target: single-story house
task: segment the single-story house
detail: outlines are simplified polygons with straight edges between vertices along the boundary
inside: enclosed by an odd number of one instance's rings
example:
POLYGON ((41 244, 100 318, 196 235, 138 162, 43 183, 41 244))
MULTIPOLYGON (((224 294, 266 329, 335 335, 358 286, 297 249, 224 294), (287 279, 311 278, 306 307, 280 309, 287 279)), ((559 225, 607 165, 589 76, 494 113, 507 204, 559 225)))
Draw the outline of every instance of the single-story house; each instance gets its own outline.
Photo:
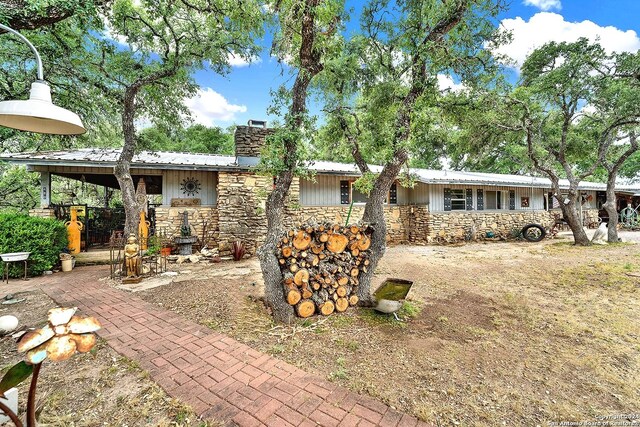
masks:
MULTIPOLYGON (((155 231, 169 236, 178 234, 185 209, 196 235, 219 247, 222 254, 228 253, 232 241, 241 240, 252 253, 260 243, 266 231, 265 200, 273 185, 273 178, 257 174, 255 170, 261 148, 269 129, 255 126, 250 122, 248 126, 238 126, 235 133, 235 156, 168 152, 142 152, 134 157, 131 167, 134 182, 145 181, 147 194, 162 195, 162 203, 155 207, 155 231)), ((558 213, 557 203, 550 193, 550 180, 539 177, 439 170, 411 169, 416 184, 410 189, 396 182, 391 189, 385 206, 389 243, 427 243, 439 237, 461 236, 473 226, 480 237, 488 232, 506 235, 528 223, 534 222, 548 225, 558 213)), ((355 165, 323 161, 309 163, 314 178, 296 178, 292 184, 287 213, 287 223, 318 221, 344 222, 353 203, 350 219, 356 222, 362 215, 366 197, 352 185, 360 174, 355 165)), ((32 210, 31 215, 52 217, 51 194, 51 175, 57 175, 118 189, 113 170, 119 149, 80 149, 67 151, 2 154, 0 160, 26 165, 29 170, 41 173, 41 208, 32 210)), ((605 200, 605 183, 581 182, 582 212, 585 225, 597 224, 599 211, 605 200)), ((627 202, 640 192, 640 187, 622 186, 618 190, 627 202)), ((374 171, 380 168, 372 165, 374 171)))

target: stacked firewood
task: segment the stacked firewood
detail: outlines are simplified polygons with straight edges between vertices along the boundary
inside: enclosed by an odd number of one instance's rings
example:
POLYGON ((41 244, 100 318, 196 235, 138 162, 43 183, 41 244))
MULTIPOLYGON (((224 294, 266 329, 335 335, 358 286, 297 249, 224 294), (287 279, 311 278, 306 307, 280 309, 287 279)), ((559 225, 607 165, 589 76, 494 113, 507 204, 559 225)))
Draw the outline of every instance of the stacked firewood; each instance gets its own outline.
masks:
POLYGON ((283 284, 287 302, 295 308, 297 315, 306 318, 317 312, 328 316, 335 311, 343 312, 350 306, 356 305, 358 301, 356 289, 359 283, 359 277, 362 272, 366 272, 369 264, 369 253, 371 229, 367 226, 346 226, 326 224, 300 226, 289 231, 278 243, 278 257, 283 275, 283 284))

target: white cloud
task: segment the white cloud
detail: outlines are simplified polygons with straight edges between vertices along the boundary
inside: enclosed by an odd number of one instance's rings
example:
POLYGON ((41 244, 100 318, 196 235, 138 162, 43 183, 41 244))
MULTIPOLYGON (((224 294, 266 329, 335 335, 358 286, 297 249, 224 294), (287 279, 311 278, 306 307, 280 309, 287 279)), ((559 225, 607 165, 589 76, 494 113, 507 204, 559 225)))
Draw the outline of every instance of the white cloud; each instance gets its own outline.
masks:
POLYGON ((257 56, 254 56, 248 59, 242 57, 234 53, 229 53, 227 57, 229 64, 233 67, 243 67, 252 64, 261 63, 261 58, 257 56))
POLYGON ((453 92, 458 92, 467 88, 463 83, 455 83, 452 77, 448 75, 442 74, 438 74, 437 77, 438 88, 442 91, 449 90, 453 92))
POLYGON ((210 88, 198 89, 198 94, 191 98, 185 100, 185 105, 189 108, 192 118, 195 123, 213 127, 217 121, 231 121, 235 119, 236 113, 243 113, 247 111, 246 105, 237 105, 229 103, 222 95, 210 88))
POLYGON ((571 22, 566 21, 562 15, 550 12, 539 12, 526 21, 519 17, 511 19, 505 19, 500 23, 506 30, 510 30, 513 35, 512 43, 498 47, 495 52, 511 57, 516 63, 519 69, 528 55, 537 48, 550 41, 563 42, 573 42, 584 36, 593 42, 599 39, 599 43, 609 52, 634 52, 640 49, 640 39, 635 31, 631 30, 624 31, 612 26, 602 27, 591 21, 571 22))
POLYGON ((523 3, 524 5, 536 7, 544 11, 547 11, 552 9, 561 10, 561 4, 560 0, 524 0, 523 3))

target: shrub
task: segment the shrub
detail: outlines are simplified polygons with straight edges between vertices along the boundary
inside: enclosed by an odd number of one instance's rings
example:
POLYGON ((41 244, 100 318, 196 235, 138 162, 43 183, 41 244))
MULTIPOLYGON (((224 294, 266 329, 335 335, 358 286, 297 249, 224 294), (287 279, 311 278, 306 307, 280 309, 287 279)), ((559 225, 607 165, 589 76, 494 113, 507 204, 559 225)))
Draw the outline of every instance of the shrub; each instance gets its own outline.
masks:
MULTIPOLYGON (((59 254, 68 246, 67 232, 66 228, 62 222, 54 219, 46 219, 17 214, 3 213, 0 217, 0 253, 19 252, 31 252, 28 264, 30 275, 39 275, 53 267, 58 262, 59 254)), ((13 263, 9 272, 11 277, 21 277, 24 271, 21 263, 13 263)), ((4 272, 4 263, 0 263, 0 269, 4 272)))
POLYGON ((232 245, 232 253, 234 261, 237 261, 242 260, 246 252, 244 244, 240 241, 234 241, 232 245))

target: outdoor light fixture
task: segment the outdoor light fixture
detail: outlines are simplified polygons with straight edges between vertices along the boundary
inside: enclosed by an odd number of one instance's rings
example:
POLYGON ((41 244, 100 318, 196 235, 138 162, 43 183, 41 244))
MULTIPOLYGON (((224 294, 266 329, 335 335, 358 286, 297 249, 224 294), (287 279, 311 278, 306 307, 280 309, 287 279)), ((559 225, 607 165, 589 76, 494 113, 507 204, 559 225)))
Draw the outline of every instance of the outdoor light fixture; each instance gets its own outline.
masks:
POLYGON ((26 131, 49 134, 70 135, 84 134, 86 131, 79 116, 75 113, 57 106, 52 103, 50 88, 44 80, 42 63, 39 53, 30 41, 18 32, 0 23, 0 28, 14 34, 27 44, 36 57, 37 67, 37 80, 31 84, 30 96, 28 100, 20 100, 0 101, 0 126, 26 131))

